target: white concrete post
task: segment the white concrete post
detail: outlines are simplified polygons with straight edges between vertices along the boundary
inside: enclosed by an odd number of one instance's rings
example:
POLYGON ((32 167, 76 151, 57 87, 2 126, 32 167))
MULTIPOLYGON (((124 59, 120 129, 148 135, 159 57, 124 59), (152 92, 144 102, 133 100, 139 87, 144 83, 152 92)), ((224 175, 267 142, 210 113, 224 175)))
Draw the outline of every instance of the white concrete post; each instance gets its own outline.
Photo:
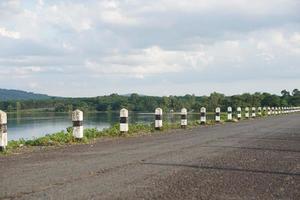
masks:
POLYGON ((0 151, 4 151, 6 149, 8 141, 7 136, 7 114, 4 112, 0 110, 0 151))
POLYGON ((279 107, 279 114, 282 114, 282 107, 279 107))
POLYGON ((263 115, 267 115, 267 108, 265 107, 263 107, 263 115))
POLYGON ((246 107, 245 110, 245 118, 248 119, 249 119, 250 115, 249 117, 249 107, 246 107))
POLYGON ((228 107, 227 110, 227 120, 232 120, 232 107, 228 107))
POLYGON ((278 107, 275 107, 275 115, 278 115, 278 107))
POLYGON ((156 130, 160 130, 162 127, 163 126, 162 117, 163 112, 161 108, 156 108, 155 113, 155 128, 156 130))
POLYGON ((241 107, 237 107, 237 119, 240 120, 241 120, 242 116, 241 111, 242 110, 241 107))
POLYGON ((187 126, 187 109, 186 108, 182 108, 181 111, 181 128, 186 128, 187 126))
POLYGON ((221 119, 220 114, 221 110, 220 109, 218 106, 215 110, 215 120, 216 122, 220 122, 220 117, 221 119))
POLYGON ((288 112, 287 111, 287 107, 284 108, 284 113, 287 114, 288 112))
POLYGON ((128 110, 124 108, 120 110, 120 132, 122 133, 124 133, 128 132, 128 110))
POLYGON ((258 115, 261 116, 262 116, 262 108, 260 107, 258 107, 258 115))
POLYGON ((77 139, 82 139, 83 137, 83 113, 82 111, 77 109, 78 110, 73 111, 72 115, 73 129, 73 137, 75 137, 77 139))
POLYGON ((271 107, 271 114, 274 115, 275 113, 275 111, 274 107, 271 107))
POLYGON ((256 108, 254 107, 252 107, 252 113, 251 114, 252 118, 255 118, 256 116, 256 108))
POLYGON ((268 113, 266 114, 271 115, 271 109, 272 108, 268 107, 268 113))
POLYGON ((201 107, 200 112, 200 123, 202 124, 206 124, 206 108, 205 107, 201 107))

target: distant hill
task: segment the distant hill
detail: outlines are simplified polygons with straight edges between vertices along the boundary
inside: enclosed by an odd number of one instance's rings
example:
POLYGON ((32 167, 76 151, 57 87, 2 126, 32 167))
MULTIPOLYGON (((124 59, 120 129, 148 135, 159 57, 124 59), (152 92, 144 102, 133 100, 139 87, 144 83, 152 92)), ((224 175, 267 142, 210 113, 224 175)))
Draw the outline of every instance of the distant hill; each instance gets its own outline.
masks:
POLYGON ((37 94, 35 93, 18 90, 0 89, 0 101, 17 100, 39 100, 52 98, 50 96, 42 94, 37 94))

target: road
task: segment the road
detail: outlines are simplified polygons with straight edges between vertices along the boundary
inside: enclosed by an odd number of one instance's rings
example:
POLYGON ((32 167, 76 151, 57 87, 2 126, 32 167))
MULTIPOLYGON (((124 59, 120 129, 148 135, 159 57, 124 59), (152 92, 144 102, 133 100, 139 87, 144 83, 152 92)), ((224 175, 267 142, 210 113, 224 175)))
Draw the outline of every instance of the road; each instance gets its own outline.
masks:
POLYGON ((91 145, 77 145, 68 147, 9 156, 0 156, 0 199, 140 199, 278 199, 300 199, 300 114, 295 113, 288 115, 274 116, 267 118, 242 121, 238 123, 230 123, 184 130, 177 130, 144 136, 126 138, 101 140, 91 145))

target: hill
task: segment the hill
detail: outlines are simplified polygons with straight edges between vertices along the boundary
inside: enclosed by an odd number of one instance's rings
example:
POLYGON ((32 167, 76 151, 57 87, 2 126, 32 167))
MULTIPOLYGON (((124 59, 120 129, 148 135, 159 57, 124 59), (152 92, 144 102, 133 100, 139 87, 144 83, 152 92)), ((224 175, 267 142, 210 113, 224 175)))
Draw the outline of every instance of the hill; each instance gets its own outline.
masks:
POLYGON ((0 101, 17 100, 35 100, 50 99, 51 97, 47 95, 43 94, 40 94, 29 92, 19 90, 1 89, 0 90, 0 101))

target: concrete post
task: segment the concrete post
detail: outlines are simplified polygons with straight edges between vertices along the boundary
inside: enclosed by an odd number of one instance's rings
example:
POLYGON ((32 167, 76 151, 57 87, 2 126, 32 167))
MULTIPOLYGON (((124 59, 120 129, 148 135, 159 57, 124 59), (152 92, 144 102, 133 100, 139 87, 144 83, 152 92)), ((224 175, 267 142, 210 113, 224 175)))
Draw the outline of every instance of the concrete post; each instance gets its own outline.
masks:
POLYGON ((227 110, 227 120, 232 120, 232 107, 228 107, 227 110))
POLYGON ((73 129, 73 137, 77 139, 82 139, 83 137, 83 113, 82 111, 77 109, 78 110, 73 111, 72 115, 73 129))
POLYGON ((201 107, 200 112, 200 123, 202 124, 206 124, 206 108, 205 107, 201 107))
POLYGON ((268 107, 268 113, 266 114, 271 115, 271 109, 272 108, 268 107))
POLYGON ((262 108, 260 107, 258 107, 258 116, 262 116, 262 108))
POLYGON ((287 114, 287 107, 284 107, 284 113, 287 114))
POLYGON ((240 120, 241 120, 242 116, 241 111, 242 110, 241 107, 237 107, 237 119, 240 120))
POLYGON ((252 113, 251 114, 252 118, 255 118, 256 116, 256 108, 254 107, 252 107, 252 113))
POLYGON ((265 107, 263 107, 263 114, 264 116, 267 115, 267 108, 265 107))
POLYGON ((279 114, 282 114, 282 107, 279 107, 279 114))
POLYGON ((220 114, 221 110, 218 106, 215 110, 215 120, 217 123, 220 122, 220 117, 221 119, 220 114))
POLYGON ((181 111, 181 128, 186 128, 187 126, 187 109, 186 108, 182 108, 181 111))
POLYGON ((7 146, 8 141, 7 136, 7 114, 4 112, 0 110, 0 151, 5 151, 5 150, 7 146))
POLYGON ((249 117, 249 107, 246 107, 245 110, 245 118, 248 119, 249 119, 250 115, 249 117))
POLYGON ((122 133, 124 133, 128 132, 128 110, 124 108, 120 110, 120 132, 122 133))
POLYGON ((163 125, 162 118, 162 116, 163 112, 161 108, 156 108, 155 113, 155 129, 157 130, 161 130, 163 125))

